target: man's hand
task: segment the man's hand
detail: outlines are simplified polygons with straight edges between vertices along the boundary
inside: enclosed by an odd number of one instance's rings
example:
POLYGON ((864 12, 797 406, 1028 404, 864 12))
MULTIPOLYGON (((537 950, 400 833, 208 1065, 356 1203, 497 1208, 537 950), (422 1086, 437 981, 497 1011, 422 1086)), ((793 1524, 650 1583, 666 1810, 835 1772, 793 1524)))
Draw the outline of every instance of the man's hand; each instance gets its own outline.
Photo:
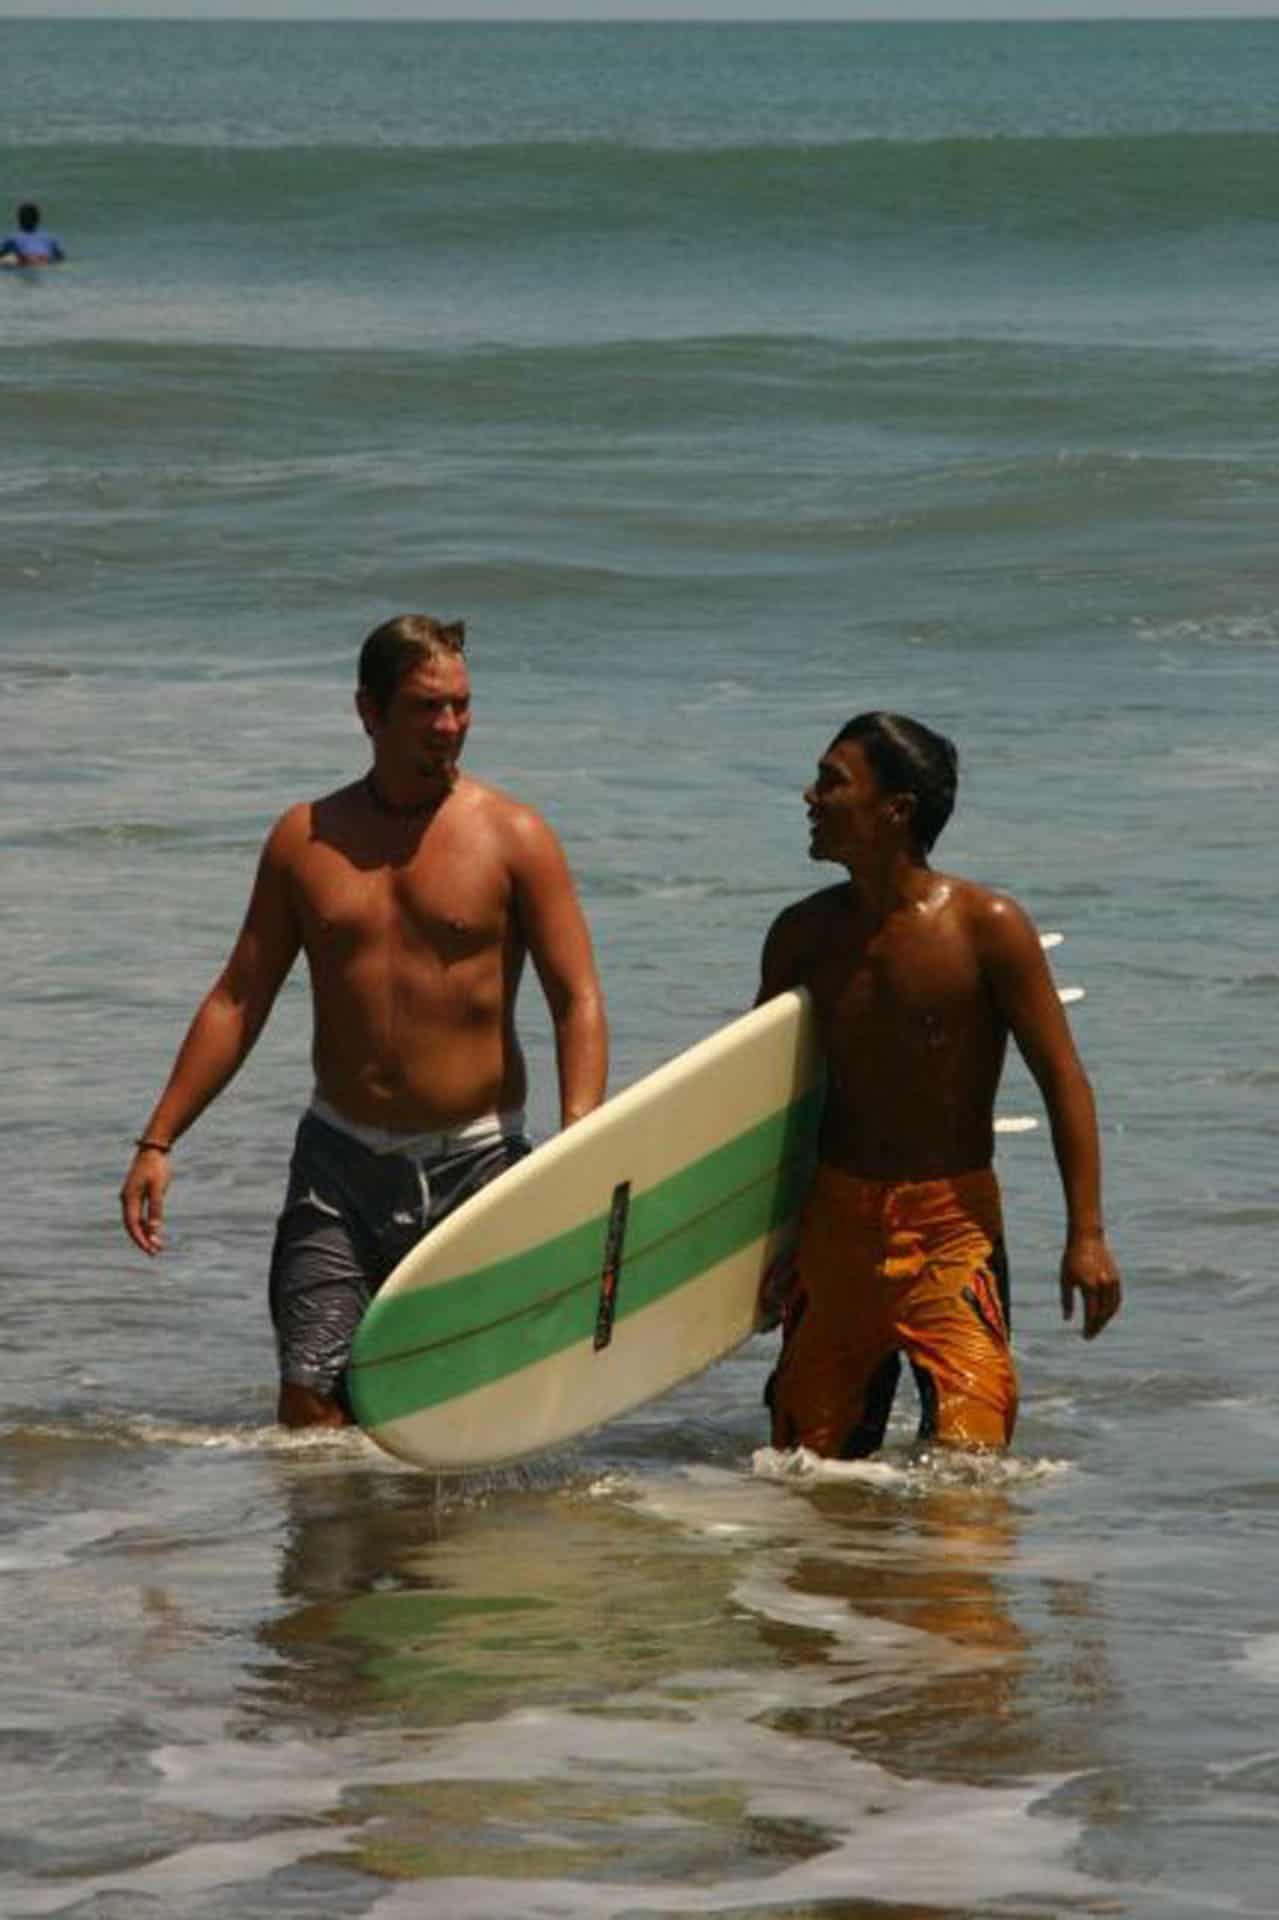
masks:
POLYGON ((169 1154, 150 1147, 140 1147, 132 1161, 120 1194, 123 1222, 126 1232, 141 1250, 150 1255, 158 1254, 164 1246, 163 1227, 164 1198, 171 1179, 169 1154))
POLYGON ((1067 1242, 1060 1268, 1060 1286, 1063 1320, 1073 1319, 1074 1294, 1077 1290, 1083 1301, 1083 1337, 1091 1341, 1115 1315, 1121 1304, 1120 1277, 1102 1233, 1072 1235, 1067 1242))
POLYGON ((756 1332, 770 1331, 782 1322, 796 1290, 799 1276, 795 1245, 791 1244, 783 1249, 771 1262, 760 1285, 756 1311, 756 1332))

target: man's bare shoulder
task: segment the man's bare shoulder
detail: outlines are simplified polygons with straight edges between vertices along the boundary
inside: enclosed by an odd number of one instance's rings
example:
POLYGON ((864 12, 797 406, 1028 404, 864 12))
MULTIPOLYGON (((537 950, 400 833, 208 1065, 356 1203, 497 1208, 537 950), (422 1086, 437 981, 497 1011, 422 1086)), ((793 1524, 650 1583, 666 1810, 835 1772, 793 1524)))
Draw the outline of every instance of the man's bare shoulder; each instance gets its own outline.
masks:
POLYGON ((469 776, 461 776, 452 796, 458 812, 498 836, 504 848, 512 857, 555 842, 555 833, 545 818, 535 807, 503 789, 469 776))
POLYGON ((295 802, 278 817, 268 832, 264 850, 269 857, 289 863, 299 857, 324 830, 346 823, 357 816, 363 792, 363 781, 355 781, 318 798, 295 802))
POLYGON ((459 774, 451 796, 454 801, 490 815, 496 819, 506 819, 536 812, 533 808, 506 790, 491 783, 467 774, 459 774))
POLYGON ((788 905, 775 918, 769 933, 787 937, 801 935, 807 930, 818 930, 846 911, 849 890, 846 882, 840 882, 814 892, 788 905))
POLYGON ((966 878, 947 874, 936 874, 936 878, 945 889, 947 906, 962 922, 982 957, 991 959, 1012 958, 1029 949, 1040 951, 1035 927, 1024 907, 1010 894, 966 878))
POLYGON ((791 987, 808 983, 815 960, 822 950, 835 921, 847 911, 848 889, 846 883, 837 883, 790 904, 777 915, 766 936, 761 961, 761 983, 758 999, 762 1000, 791 987))

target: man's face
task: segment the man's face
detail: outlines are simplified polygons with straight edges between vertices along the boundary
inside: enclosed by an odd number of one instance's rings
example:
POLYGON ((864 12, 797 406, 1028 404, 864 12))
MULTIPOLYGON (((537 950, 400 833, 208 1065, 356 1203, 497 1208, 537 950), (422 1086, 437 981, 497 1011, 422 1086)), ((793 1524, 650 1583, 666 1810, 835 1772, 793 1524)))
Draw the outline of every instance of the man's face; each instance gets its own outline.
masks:
POLYGON ((423 659, 403 677, 384 714, 362 700, 361 712, 380 761, 402 776, 415 776, 430 783, 453 782, 471 720, 470 687, 465 660, 460 654, 441 652, 423 659))
POLYGON ((895 798, 884 793, 859 743, 847 740, 832 745, 819 761, 816 779, 803 791, 810 825, 809 854, 813 860, 831 860, 854 868, 866 855, 882 848, 895 798))

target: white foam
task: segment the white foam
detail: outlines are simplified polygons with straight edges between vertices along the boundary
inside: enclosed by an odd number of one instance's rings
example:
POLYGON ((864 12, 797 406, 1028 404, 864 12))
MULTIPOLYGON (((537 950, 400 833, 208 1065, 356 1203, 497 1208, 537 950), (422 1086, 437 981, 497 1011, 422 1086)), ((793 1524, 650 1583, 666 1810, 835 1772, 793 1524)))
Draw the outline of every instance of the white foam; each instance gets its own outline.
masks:
POLYGON ((619 1472, 612 1470, 598 1476, 584 1490, 587 1497, 600 1499, 615 1498, 629 1489, 631 1484, 627 1476, 619 1472))
POLYGON ((561 1780, 613 1807, 643 1795, 672 1801, 670 1826, 691 1824, 680 1793, 704 1799, 718 1789, 740 1802, 733 1823, 788 1822, 810 1828, 817 1850, 811 1858, 745 1877, 663 1879, 660 1884, 577 1878, 515 1881, 478 1876, 415 1882, 392 1891, 369 1908, 369 1920, 419 1920, 425 1905, 456 1920, 603 1920, 620 1912, 701 1913, 764 1910, 862 1895, 869 1899, 954 1906, 1031 1895, 1065 1898, 1097 1893, 1098 1884, 1068 1864, 1080 1825, 1050 1814, 1043 1803, 1063 1780, 1044 1778, 996 1789, 900 1778, 823 1738, 793 1735, 759 1723, 758 1675, 744 1680, 732 1725, 724 1695, 672 1728, 634 1717, 535 1712, 516 1714, 488 1729, 463 1728, 440 1738, 423 1757, 422 1780, 504 1783, 561 1780))
POLYGON ((752 1470, 762 1479, 788 1483, 856 1484, 882 1488, 902 1488, 909 1484, 908 1466, 880 1459, 834 1460, 822 1457, 804 1448, 781 1450, 767 1447, 756 1450, 752 1456, 752 1470))
POLYGON ((25 1424, 20 1430, 27 1439, 85 1443, 86 1439, 101 1439, 118 1444, 220 1452, 281 1455, 330 1454, 381 1465, 397 1471, 409 1470, 386 1454, 355 1426, 338 1429, 313 1428, 290 1430, 275 1424, 221 1426, 164 1419, 148 1415, 115 1414, 100 1408, 89 1422, 47 1421, 25 1424))
POLYGON ((132 1434, 146 1444, 220 1452, 289 1455, 327 1454, 392 1465, 391 1459, 356 1427, 287 1429, 274 1423, 250 1427, 213 1427, 144 1417, 129 1423, 132 1434))
POLYGON ((1245 1672, 1250 1679, 1270 1685, 1279 1685, 1279 1633, 1254 1637, 1246 1641, 1236 1659, 1235 1664, 1245 1672))
POLYGON ((781 1492, 743 1474, 705 1465, 691 1465, 661 1477, 610 1485, 611 1492, 624 1494, 628 1507, 650 1517, 672 1523, 703 1538, 733 1539, 739 1542, 762 1536, 794 1535, 797 1523, 802 1527, 808 1516, 781 1492))
POLYGON ((325 1813, 339 1804, 346 1781, 334 1768, 325 1747, 294 1740, 264 1743, 220 1739, 199 1744, 172 1745, 158 1749, 149 1757, 165 1783, 153 1797, 159 1803, 185 1806, 225 1819, 277 1817, 325 1813))
POLYGON ((958 1450, 938 1450, 913 1455, 900 1462, 878 1458, 846 1461, 821 1457, 803 1448, 781 1451, 770 1448, 758 1449, 752 1456, 752 1471, 764 1480, 801 1485, 856 1485, 893 1493, 914 1492, 932 1487, 963 1486, 994 1489, 1058 1477, 1071 1471, 1071 1462, 1062 1459, 1021 1457, 1016 1455, 969 1453, 958 1450))

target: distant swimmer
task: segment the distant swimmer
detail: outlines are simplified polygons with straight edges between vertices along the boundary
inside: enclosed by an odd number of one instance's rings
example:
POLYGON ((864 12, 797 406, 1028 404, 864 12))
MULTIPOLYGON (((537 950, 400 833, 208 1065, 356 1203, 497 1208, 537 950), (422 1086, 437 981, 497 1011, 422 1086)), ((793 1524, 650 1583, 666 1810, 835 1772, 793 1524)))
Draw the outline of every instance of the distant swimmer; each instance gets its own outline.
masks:
POLYGON ((951 741, 904 715, 870 711, 848 722, 823 754, 806 793, 812 859, 843 865, 849 878, 785 908, 769 930, 762 956, 761 1002, 799 985, 810 991, 826 1057, 827 1095, 817 1170, 801 1221, 795 1254, 766 1285, 765 1317, 784 1321, 781 1354, 767 1391, 774 1447, 843 1458, 863 1457, 881 1445, 905 1355, 922 1399, 921 1440, 952 1447, 1000 1448, 1012 1440, 1018 1387, 1010 1350, 1008 1280, 999 1192, 992 1169, 994 1102, 1011 1034, 1046 1100, 1068 1225, 1058 1280, 1064 1319, 1080 1298, 1084 1338, 1098 1335, 1119 1309, 1122 1287, 1103 1229, 1098 1131, 1093 1096, 1034 927, 1013 899, 929 866, 929 852, 953 810, 959 760, 951 741))
POLYGON ((62 262, 66 257, 65 250, 57 237, 42 227, 40 209, 35 202, 24 202, 17 207, 17 230, 0 239, 0 264, 11 266, 45 266, 62 262))

